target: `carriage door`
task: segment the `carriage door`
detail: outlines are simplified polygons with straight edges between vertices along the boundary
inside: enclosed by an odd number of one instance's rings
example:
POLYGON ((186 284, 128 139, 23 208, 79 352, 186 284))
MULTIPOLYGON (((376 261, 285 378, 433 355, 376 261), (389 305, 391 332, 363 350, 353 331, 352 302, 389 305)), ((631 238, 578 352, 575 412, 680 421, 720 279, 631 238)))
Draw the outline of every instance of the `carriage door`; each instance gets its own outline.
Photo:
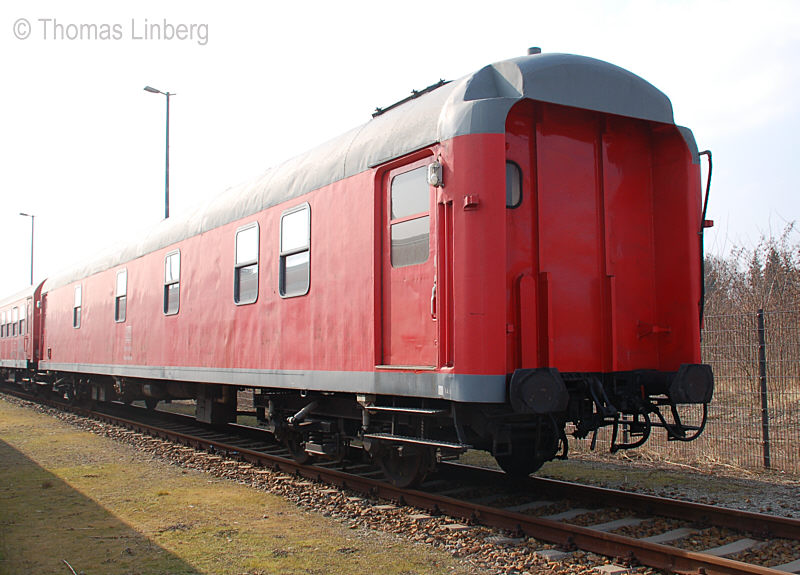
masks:
POLYGON ((32 304, 32 299, 27 299, 25 303, 21 309, 22 319, 24 319, 24 331, 22 334, 24 338, 24 352, 23 359, 28 360, 28 358, 33 356, 32 350, 31 333, 32 335, 31 322, 33 321, 32 304))
POLYGON ((389 171, 383 179, 382 306, 382 364, 392 366, 411 366, 419 368, 433 368, 437 362, 437 295, 436 279, 435 188, 428 185, 427 168, 430 159, 389 171))
POLYGON ((47 334, 47 329, 45 319, 47 300, 47 293, 41 293, 41 306, 36 314, 38 322, 39 332, 39 336, 38 341, 34 340, 37 350, 35 359, 39 361, 46 361, 50 359, 51 355, 48 349, 48 353, 45 353, 45 342, 47 334))

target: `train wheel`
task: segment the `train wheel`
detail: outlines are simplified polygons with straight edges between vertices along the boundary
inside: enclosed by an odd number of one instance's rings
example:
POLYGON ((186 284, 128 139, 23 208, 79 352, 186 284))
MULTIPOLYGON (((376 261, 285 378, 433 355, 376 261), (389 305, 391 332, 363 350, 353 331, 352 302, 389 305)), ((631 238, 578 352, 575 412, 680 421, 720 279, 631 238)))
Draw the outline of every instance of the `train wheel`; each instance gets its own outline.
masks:
POLYGON ((506 474, 512 477, 519 478, 525 478, 539 469, 543 465, 544 461, 535 457, 532 453, 517 454, 513 453, 509 455, 495 456, 496 461, 506 474))
POLYGON ((415 445, 400 445, 385 449, 377 456, 378 462, 386 478, 395 486, 403 488, 417 485, 423 481, 434 458, 433 449, 427 447, 415 445))
POLYGON ((62 394, 62 397, 67 401, 69 405, 76 405, 78 402, 78 389, 75 383, 72 383, 67 385, 62 394))
POLYGON ((160 401, 156 398, 150 397, 145 397, 144 402, 147 409, 151 411, 155 410, 159 402, 160 401))
POLYGON ((314 457, 305 451, 305 439, 301 433, 289 433, 285 441, 286 448, 288 449, 292 457, 297 463, 304 464, 309 464, 313 462, 314 457))
POLYGON ((563 433, 563 426, 560 430, 556 420, 551 417, 539 419, 535 434, 526 433, 512 434, 510 444, 510 453, 495 455, 496 460, 501 468, 510 476, 520 478, 526 477, 538 470, 544 463, 557 457, 558 451, 562 441, 566 444, 566 439, 563 433))

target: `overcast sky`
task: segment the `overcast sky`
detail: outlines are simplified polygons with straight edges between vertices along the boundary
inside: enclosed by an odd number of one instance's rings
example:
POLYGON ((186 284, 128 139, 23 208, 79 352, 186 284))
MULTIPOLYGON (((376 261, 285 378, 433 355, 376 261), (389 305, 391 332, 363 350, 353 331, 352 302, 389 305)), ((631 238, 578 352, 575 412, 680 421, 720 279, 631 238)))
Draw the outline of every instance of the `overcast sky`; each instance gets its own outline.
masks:
POLYGON ((369 120, 371 112, 441 79, 456 79, 493 62, 525 54, 528 46, 541 46, 543 51, 575 53, 609 61, 642 76, 671 97, 676 122, 692 129, 700 147, 714 153, 714 179, 708 216, 717 223, 706 238, 707 251, 724 254, 733 245, 753 246, 761 234, 777 234, 799 214, 796 137, 800 130, 800 1, 690 1, 478 2, 462 1, 346 2, 166 1, 108 2, 3 0, 0 10, 0 63, 3 81, 0 100, 0 300, 29 284, 30 220, 18 212, 36 214, 34 275, 36 282, 150 227, 163 218, 165 97, 143 91, 145 85, 177 94, 171 101, 170 215, 185 215, 192 207, 288 158, 369 120), (187 37, 157 40, 148 36, 151 25, 187 37))

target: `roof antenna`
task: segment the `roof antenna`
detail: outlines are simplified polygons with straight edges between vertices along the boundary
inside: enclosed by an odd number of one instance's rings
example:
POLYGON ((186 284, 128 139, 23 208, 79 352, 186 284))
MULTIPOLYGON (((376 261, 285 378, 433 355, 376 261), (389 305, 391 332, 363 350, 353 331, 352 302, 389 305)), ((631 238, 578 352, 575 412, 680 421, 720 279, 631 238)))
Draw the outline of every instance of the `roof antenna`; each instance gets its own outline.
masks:
POLYGON ((527 53, 528 55, 532 55, 541 54, 542 50, 540 47, 532 47, 528 48, 527 53))

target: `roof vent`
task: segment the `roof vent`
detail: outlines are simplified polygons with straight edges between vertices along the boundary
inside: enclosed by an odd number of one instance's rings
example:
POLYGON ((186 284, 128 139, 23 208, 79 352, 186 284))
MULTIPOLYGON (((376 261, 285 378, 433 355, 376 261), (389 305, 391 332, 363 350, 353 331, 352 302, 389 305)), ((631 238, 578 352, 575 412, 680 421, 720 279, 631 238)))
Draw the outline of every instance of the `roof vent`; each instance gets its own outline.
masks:
POLYGON ((528 55, 533 55, 540 54, 543 50, 539 47, 531 47, 527 50, 528 55))

